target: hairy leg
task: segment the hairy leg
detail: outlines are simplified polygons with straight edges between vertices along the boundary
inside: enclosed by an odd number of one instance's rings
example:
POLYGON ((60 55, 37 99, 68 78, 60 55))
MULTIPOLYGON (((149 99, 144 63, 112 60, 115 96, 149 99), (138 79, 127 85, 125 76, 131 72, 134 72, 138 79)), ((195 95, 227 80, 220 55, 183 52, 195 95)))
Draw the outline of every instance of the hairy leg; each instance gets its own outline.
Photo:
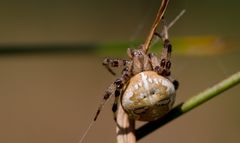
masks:
POLYGON ((121 78, 116 80, 115 82, 116 86, 115 95, 115 99, 113 104, 112 109, 114 115, 114 119, 116 122, 116 113, 118 109, 119 98, 121 95, 123 90, 122 90, 127 83, 131 77, 132 75, 132 70, 131 72, 132 66, 132 64, 129 64, 128 67, 127 67, 123 69, 121 78))
POLYGON ((120 95, 121 94, 121 90, 118 90, 118 88, 115 92, 115 97, 114 102, 112 106, 112 111, 114 115, 114 121, 116 121, 116 112, 118 108, 118 104, 120 95))
POLYGON ((157 72, 159 75, 161 71, 160 63, 159 61, 160 61, 158 57, 152 53, 150 53, 148 54, 150 61, 153 71, 157 72))
POLYGON ((113 70, 112 71, 111 67, 116 67, 125 66, 130 62, 126 60, 117 59, 113 59, 105 58, 102 63, 107 69, 111 74, 115 75, 115 71, 114 73, 113 70))
POLYGON ((162 69, 160 74, 164 76, 170 76, 171 60, 170 62, 172 47, 172 45, 171 45, 169 40, 167 39, 165 40, 164 41, 164 46, 162 52, 162 54, 160 60, 160 66, 162 69))
POLYGON ((155 35, 159 37, 159 38, 163 40, 163 48, 161 53, 160 64, 159 74, 163 76, 170 76, 171 72, 170 73, 171 63, 170 59, 171 59, 172 46, 169 40, 168 39, 168 29, 166 25, 165 21, 163 21, 164 24, 162 32, 159 34, 160 33, 155 33, 155 35))
POLYGON ((96 121, 103 107, 108 100, 114 93, 116 89, 116 87, 114 83, 113 83, 106 89, 108 90, 106 90, 101 103, 98 108, 94 118, 94 121, 96 121))
MULTIPOLYGON (((163 70, 161 66, 160 65, 159 61, 160 61, 158 57, 152 53, 149 54, 150 61, 154 71, 160 75, 161 75, 163 70)), ((167 78, 172 82, 175 88, 175 90, 177 90, 179 86, 179 82, 178 81, 174 79, 169 76, 167 78)))
POLYGON ((123 69, 125 70, 123 70, 121 78, 118 79, 113 82, 115 83, 113 83, 109 86, 105 92, 102 102, 98 108, 98 109, 95 115, 94 120, 95 122, 97 118, 104 105, 109 98, 113 95, 115 95, 115 99, 112 107, 112 110, 114 114, 114 119, 116 119, 116 113, 119 101, 119 97, 120 97, 123 86, 126 84, 131 77, 131 65, 127 65, 129 66, 123 69))

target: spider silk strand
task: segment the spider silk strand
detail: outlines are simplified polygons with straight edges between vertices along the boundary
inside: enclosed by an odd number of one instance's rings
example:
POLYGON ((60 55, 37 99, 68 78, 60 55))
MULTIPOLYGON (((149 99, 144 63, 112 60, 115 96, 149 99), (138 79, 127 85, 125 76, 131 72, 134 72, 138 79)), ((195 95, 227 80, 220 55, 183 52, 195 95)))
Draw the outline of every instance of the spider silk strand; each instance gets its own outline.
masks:
POLYGON ((82 143, 89 131, 94 124, 96 122, 93 120, 85 131, 81 138, 80 139, 78 143, 82 143))

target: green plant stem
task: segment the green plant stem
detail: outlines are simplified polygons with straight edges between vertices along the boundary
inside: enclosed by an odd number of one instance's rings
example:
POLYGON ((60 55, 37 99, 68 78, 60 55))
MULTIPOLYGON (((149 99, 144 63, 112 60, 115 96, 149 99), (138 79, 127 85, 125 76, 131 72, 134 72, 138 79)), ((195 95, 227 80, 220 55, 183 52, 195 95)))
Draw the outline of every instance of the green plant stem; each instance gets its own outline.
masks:
POLYGON ((149 134, 157 129, 161 127, 172 120, 177 118, 200 105, 201 104, 207 101, 234 86, 240 83, 240 71, 239 71, 226 79, 210 88, 209 88, 193 97, 183 103, 180 104, 174 108, 166 115, 162 118, 156 121, 150 122, 144 125, 136 130, 136 136, 137 140, 139 140, 145 136, 149 134))

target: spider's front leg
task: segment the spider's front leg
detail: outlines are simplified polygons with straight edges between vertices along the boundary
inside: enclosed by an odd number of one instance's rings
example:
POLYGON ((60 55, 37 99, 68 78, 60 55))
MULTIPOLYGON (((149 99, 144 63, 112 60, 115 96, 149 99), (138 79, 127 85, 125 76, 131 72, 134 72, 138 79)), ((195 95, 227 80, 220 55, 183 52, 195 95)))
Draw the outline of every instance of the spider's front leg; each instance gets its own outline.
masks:
POLYGON ((112 110, 114 114, 114 119, 116 122, 116 113, 118 105, 120 94, 121 96, 122 89, 126 83, 127 83, 131 76, 131 72, 129 71, 131 71, 130 66, 131 68, 131 64, 129 64, 129 66, 125 68, 124 68, 121 78, 120 78, 116 80, 109 86, 105 92, 104 97, 103 95, 103 100, 99 107, 98 108, 98 109, 95 115, 94 120, 95 121, 96 121, 99 114, 107 100, 113 95, 115 96, 115 98, 112 108, 112 110))
POLYGON ((113 59, 105 58, 102 63, 111 74, 116 75, 116 73, 110 68, 112 67, 116 67, 125 66, 130 62, 126 60, 117 59, 113 59))
POLYGON ((109 98, 113 95, 115 90, 116 90, 116 87, 114 83, 113 83, 106 89, 108 90, 106 90, 101 103, 98 108, 94 118, 94 121, 96 121, 102 109, 106 102, 106 100, 107 102, 109 98))
POLYGON ((114 82, 116 86, 115 95, 115 99, 112 107, 112 111, 114 115, 114 119, 116 122, 116 112, 118 107, 119 99, 120 95, 122 94, 122 90, 124 86, 129 80, 130 79, 132 74, 131 73, 131 65, 123 69, 122 75, 120 79, 118 79, 114 82))

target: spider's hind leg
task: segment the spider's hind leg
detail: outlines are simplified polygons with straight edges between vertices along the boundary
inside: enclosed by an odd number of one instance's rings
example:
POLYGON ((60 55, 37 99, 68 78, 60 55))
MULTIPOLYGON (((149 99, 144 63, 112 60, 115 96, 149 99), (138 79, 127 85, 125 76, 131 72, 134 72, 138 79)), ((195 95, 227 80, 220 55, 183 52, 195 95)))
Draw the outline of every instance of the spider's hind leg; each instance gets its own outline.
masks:
POLYGON ((113 59, 105 58, 102 63, 107 69, 111 74, 116 75, 116 73, 110 68, 112 67, 116 67, 125 66, 130 62, 126 60, 117 59, 113 59))

